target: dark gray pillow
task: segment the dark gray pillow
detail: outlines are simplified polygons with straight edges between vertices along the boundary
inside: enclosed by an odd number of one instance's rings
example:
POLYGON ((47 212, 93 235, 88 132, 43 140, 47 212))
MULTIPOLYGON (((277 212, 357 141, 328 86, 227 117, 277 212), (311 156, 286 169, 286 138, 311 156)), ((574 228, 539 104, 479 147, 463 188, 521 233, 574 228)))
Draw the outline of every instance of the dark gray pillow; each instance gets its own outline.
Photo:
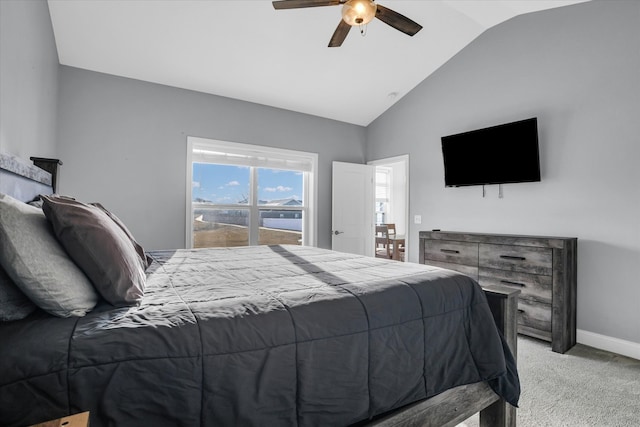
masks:
POLYGON ((143 264, 144 269, 146 270, 152 262, 152 259, 146 253, 144 249, 134 238, 132 234, 126 226, 116 215, 109 211, 105 208, 99 203, 91 203, 92 206, 96 206, 108 215, 123 231, 127 236, 133 245, 135 249, 143 264))
POLYGON ((108 302, 116 306, 137 305, 143 296, 146 281, 145 266, 128 236, 103 210, 95 206, 67 198, 42 195, 43 211, 53 227, 55 234, 70 256, 91 280, 99 293, 108 302))
POLYGON ((36 305, 22 292, 19 289, 13 282, 4 270, 4 269, 0 267, 0 321, 10 321, 23 319, 33 312, 36 308, 36 305))
POLYGON ((74 264, 56 238, 51 227, 42 210, 19 201, 7 195, 0 194, 0 264, 20 290, 36 305, 51 314, 62 317, 83 316, 93 308, 98 300, 98 295, 86 275, 74 264))

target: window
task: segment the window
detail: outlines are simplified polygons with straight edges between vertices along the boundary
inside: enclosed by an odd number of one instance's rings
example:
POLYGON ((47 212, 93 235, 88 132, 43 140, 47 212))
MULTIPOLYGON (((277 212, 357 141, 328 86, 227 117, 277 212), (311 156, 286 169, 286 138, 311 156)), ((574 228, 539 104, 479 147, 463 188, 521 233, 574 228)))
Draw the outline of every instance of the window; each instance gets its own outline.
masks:
POLYGON ((197 138, 188 136, 187 175, 187 220, 186 247, 222 247, 271 244, 282 244, 315 245, 316 226, 315 209, 317 154, 197 138))

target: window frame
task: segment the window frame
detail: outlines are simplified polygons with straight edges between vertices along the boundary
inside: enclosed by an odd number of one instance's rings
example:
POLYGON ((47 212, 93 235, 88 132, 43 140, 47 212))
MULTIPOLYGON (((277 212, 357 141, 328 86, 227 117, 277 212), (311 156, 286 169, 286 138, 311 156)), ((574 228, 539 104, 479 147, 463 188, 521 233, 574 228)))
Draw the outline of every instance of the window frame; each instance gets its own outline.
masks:
MULTIPOLYGON (((303 211, 302 244, 306 246, 317 246, 317 199, 318 195, 317 186, 318 154, 314 153, 271 147, 188 136, 187 141, 186 182, 186 195, 185 248, 193 249, 193 209, 198 207, 235 210, 242 209, 249 209, 249 245, 258 245, 259 235, 259 228, 252 225, 259 224, 260 210, 290 210, 303 211), (290 161, 307 163, 311 169, 303 172, 303 206, 280 206, 258 205, 258 176, 257 169, 261 168, 274 169, 279 169, 277 165, 263 165, 259 164, 247 165, 250 169, 250 191, 249 198, 250 202, 246 205, 238 204, 202 204, 193 202, 193 173, 194 151, 195 147, 203 147, 208 150, 239 156, 252 156, 261 157, 280 162, 290 161)), ((212 162, 218 164, 238 164, 217 162, 212 162)), ((299 170, 292 168, 281 168, 287 170, 299 170)))

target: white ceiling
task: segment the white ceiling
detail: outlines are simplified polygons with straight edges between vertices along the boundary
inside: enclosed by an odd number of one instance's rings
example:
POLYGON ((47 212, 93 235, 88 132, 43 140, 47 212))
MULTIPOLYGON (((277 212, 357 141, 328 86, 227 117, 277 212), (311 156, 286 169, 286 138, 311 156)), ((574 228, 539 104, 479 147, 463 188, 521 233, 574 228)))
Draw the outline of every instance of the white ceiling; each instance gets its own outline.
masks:
POLYGON ((381 4, 412 19, 425 27, 412 38, 375 19, 370 23, 363 38, 354 27, 341 48, 328 48, 327 44, 341 17, 341 6, 320 7, 275 11, 270 0, 48 0, 60 63, 65 65, 243 100, 366 126, 485 30, 516 15, 580 2, 585 0, 379 0, 381 4))

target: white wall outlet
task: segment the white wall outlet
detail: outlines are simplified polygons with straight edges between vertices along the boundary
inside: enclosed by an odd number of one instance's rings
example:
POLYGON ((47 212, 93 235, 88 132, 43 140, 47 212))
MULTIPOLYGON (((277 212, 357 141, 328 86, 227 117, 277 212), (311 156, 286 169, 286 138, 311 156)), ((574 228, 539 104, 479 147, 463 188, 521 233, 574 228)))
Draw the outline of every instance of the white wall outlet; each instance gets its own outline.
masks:
POLYGON ((421 224, 422 220, 421 215, 414 215, 414 224, 421 224))

